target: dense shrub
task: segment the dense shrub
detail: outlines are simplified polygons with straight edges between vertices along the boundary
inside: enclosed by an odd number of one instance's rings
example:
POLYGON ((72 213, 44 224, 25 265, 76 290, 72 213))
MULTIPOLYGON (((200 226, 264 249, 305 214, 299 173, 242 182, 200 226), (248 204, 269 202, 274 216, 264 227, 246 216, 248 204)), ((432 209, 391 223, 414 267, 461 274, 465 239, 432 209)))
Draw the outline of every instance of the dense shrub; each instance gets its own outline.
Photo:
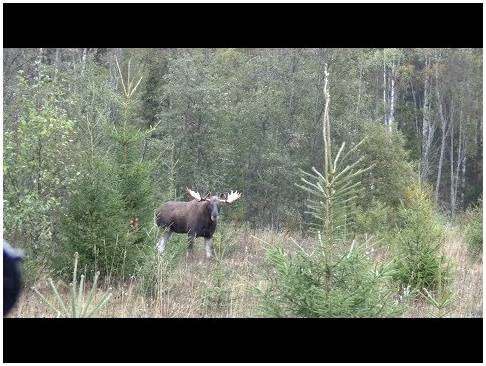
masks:
POLYGON ((78 252, 83 263, 88 263, 89 270, 99 270, 102 277, 109 276, 119 278, 133 275, 138 267, 138 263, 143 259, 144 253, 153 248, 154 243, 148 234, 153 228, 153 207, 155 203, 150 185, 152 177, 151 165, 142 161, 135 147, 140 146, 141 138, 135 131, 120 129, 112 135, 115 159, 94 159, 86 167, 86 173, 70 200, 67 214, 64 218, 62 227, 64 234, 62 257, 56 259, 58 269, 65 268, 64 261, 72 256, 74 252, 78 252))
POLYGON ((409 161, 408 151, 404 148, 405 141, 402 135, 399 131, 394 131, 390 134, 383 125, 374 123, 366 123, 361 126, 363 131, 362 134, 367 137, 359 148, 359 153, 363 158, 360 164, 361 167, 367 167, 373 165, 373 168, 361 177, 361 181, 366 193, 362 195, 358 201, 358 205, 367 208, 371 202, 377 199, 388 206, 397 207, 400 201, 403 197, 407 188, 416 178, 411 164, 409 161))
POLYGON ((96 159, 91 163, 91 167, 86 167, 85 174, 76 187, 68 203, 67 211, 61 222, 62 239, 61 250, 53 259, 53 263, 58 273, 64 277, 71 274, 67 270, 75 252, 79 253, 80 262, 87 265, 87 272, 100 271, 102 277, 111 274, 118 275, 122 268, 122 264, 127 258, 129 270, 131 267, 130 262, 135 259, 132 246, 125 248, 125 237, 129 227, 122 217, 123 205, 122 198, 117 189, 117 180, 112 168, 106 161, 96 159))
POLYGON ((4 157, 3 161, 4 191, 4 235, 14 246, 22 248, 26 254, 23 263, 24 282, 29 286, 35 281, 41 271, 45 272, 48 259, 56 249, 55 244, 59 239, 58 225, 62 215, 67 192, 71 184, 77 180, 79 172, 76 166, 77 150, 72 141, 76 138, 74 121, 69 118, 63 108, 59 107, 60 93, 59 87, 44 79, 29 83, 25 77, 19 75, 20 96, 14 113, 5 113, 5 124, 13 124, 14 128, 4 131, 4 157), (58 153, 64 151, 63 155, 58 153))
POLYGON ((369 234, 382 236, 386 236, 388 232, 394 228, 397 214, 395 209, 378 200, 373 200, 367 208, 359 207, 356 213, 355 220, 355 225, 356 233, 363 234, 369 234))
POLYGON ((443 288, 448 282, 450 274, 448 263, 441 251, 444 233, 444 226, 437 213, 429 193, 417 186, 413 186, 407 191, 405 199, 398 211, 398 224, 393 233, 392 245, 395 258, 396 271, 394 277, 404 287, 409 286, 413 289, 421 291, 425 288, 429 290, 435 290, 443 288))
POLYGON ((389 265, 385 264, 379 266, 368 256, 364 245, 359 245, 340 253, 338 258, 329 263, 322 254, 316 253, 310 256, 300 249, 295 255, 287 255, 281 247, 273 247, 268 253, 268 262, 271 269, 267 275, 268 283, 267 287, 261 290, 262 300, 262 308, 265 315, 281 317, 386 317, 400 314, 401 308, 391 297, 394 292, 390 281, 392 273, 389 265))
POLYGON ((468 247, 471 254, 476 256, 482 254, 483 238, 483 228, 482 221, 483 217, 482 210, 482 200, 478 204, 466 213, 465 236, 468 247))

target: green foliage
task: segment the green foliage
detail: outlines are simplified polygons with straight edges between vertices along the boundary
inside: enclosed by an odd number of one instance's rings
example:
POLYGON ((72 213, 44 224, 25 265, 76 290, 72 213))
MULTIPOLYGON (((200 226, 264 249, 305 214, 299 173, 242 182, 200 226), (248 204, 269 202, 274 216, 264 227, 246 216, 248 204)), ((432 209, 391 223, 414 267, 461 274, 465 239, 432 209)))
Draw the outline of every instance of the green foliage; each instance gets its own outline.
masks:
POLYGON ((231 300, 231 290, 228 285, 231 274, 231 270, 225 266, 224 260, 237 250, 238 243, 235 239, 237 235, 236 229, 224 223, 220 223, 213 237, 213 244, 214 256, 212 257, 211 264, 208 268, 208 274, 202 288, 201 299, 203 307, 208 310, 223 310, 229 307, 231 300))
MULTIPOLYGON (((170 273, 185 249, 185 238, 173 237, 168 248, 173 257, 157 258, 154 248, 153 207, 170 199, 185 199, 181 193, 185 186, 218 193, 239 188, 246 197, 224 213, 230 221, 281 230, 302 230, 308 210, 315 226, 322 234, 326 263, 339 272, 339 256, 357 234, 378 235, 382 244, 392 246, 398 269, 394 278, 404 286, 415 280, 417 287, 443 280, 433 280, 441 270, 435 225, 442 226, 431 218, 432 232, 426 232, 429 218, 437 215, 413 204, 407 198, 407 188, 416 182, 417 165, 423 164, 423 122, 430 119, 433 149, 428 157, 428 175, 421 178, 435 182, 439 158, 434 149, 442 128, 435 117, 439 111, 434 89, 440 87, 445 110, 457 117, 450 120, 438 197, 441 206, 449 205, 450 189, 457 193, 457 208, 476 202, 482 188, 482 160, 481 147, 482 49, 60 49, 4 49, 4 237, 27 252, 24 264, 26 283, 31 284, 42 274, 69 276, 71 257, 77 251, 89 274, 99 270, 101 278, 121 280, 138 273, 146 284, 145 292, 154 295, 170 290, 170 273), (332 108, 327 110, 327 119, 334 118, 332 143, 347 142, 361 159, 344 173, 349 163, 343 156, 326 162, 328 151, 318 140, 325 101, 322 91, 328 64, 332 74, 332 108), (396 97, 393 127, 389 130, 383 126, 383 91, 391 98, 392 78, 396 97), (300 168, 306 171, 305 191, 295 188, 300 168), (426 110, 424 89, 427 82, 430 101, 426 110), (448 180, 456 173, 456 191, 448 180), (325 172, 310 171, 324 164, 325 172)), ((482 250, 482 212, 475 208, 468 216, 464 234, 474 257, 482 250)), ((231 256, 236 247, 231 228, 221 224, 213 239, 216 257, 223 260, 231 256)), ((224 270, 208 281, 208 307, 218 306, 218 298, 224 299, 224 270)), ((439 305, 443 294, 432 294, 439 305)), ((386 286, 385 276, 379 284, 374 287, 386 286)), ((344 294, 350 287, 340 287, 344 294)))
POLYGON ((67 191, 78 178, 79 171, 76 166, 77 156, 77 149, 74 143, 76 136, 74 123, 67 115, 64 109, 59 106, 62 96, 57 84, 53 84, 47 79, 41 79, 30 84, 22 74, 18 75, 19 94, 23 94, 25 99, 19 99, 15 113, 6 115, 5 126, 13 124, 15 128, 7 128, 4 132, 4 158, 3 162, 4 186, 4 236, 25 250, 26 283, 30 283, 38 277, 38 272, 43 268, 54 249, 52 244, 58 240, 58 226, 62 213, 67 191), (60 154, 60 150, 66 153, 60 154))
POLYGON ((89 273, 100 271, 102 277, 110 275, 119 276, 123 270, 122 266, 127 259, 127 269, 129 274, 133 269, 133 263, 138 259, 134 256, 138 252, 135 247, 126 246, 125 237, 128 233, 129 226, 122 215, 123 209, 123 203, 121 195, 117 188, 118 181, 112 166, 104 160, 96 159, 86 166, 84 175, 75 188, 69 201, 66 213, 61 222, 62 242, 61 251, 53 259, 53 264, 59 274, 65 278, 68 274, 66 270, 68 261, 76 251, 80 255, 81 262, 85 264, 89 273))
POLYGON ((355 220, 355 232, 361 234, 365 234, 378 235, 382 237, 387 235, 390 230, 395 227, 396 219, 396 210, 393 208, 376 199, 371 201, 367 208, 359 207, 356 213, 355 220))
MULTIPOLYGON (((268 286, 261 290, 263 312, 272 316, 334 317, 369 317, 388 316, 400 313, 399 309, 392 301, 393 290, 390 285, 390 267, 389 263, 379 266, 374 264, 372 259, 368 257, 365 245, 356 245, 353 239, 349 249, 345 250, 350 237, 349 228, 352 215, 352 205, 359 191, 360 182, 357 178, 371 167, 356 168, 363 158, 348 162, 347 160, 363 141, 342 155, 345 146, 344 142, 334 158, 332 154, 329 118, 325 109, 323 126, 324 148, 324 170, 322 174, 313 168, 314 174, 304 173, 307 178, 301 178, 305 185, 299 187, 312 195, 308 205, 320 242, 309 255, 297 242, 298 251, 294 256, 288 255, 280 248, 271 248, 267 253, 272 270, 267 274, 268 286)), ((324 91, 326 98, 326 109, 329 101, 326 78, 324 91)))
POLYGON ((465 236, 466 240, 470 253, 474 256, 480 256, 482 252, 483 248, 483 224, 482 203, 481 199, 478 204, 471 209, 466 212, 465 232, 465 236))
POLYGON ((426 289, 424 289, 422 295, 426 297, 427 302, 433 306, 434 310, 433 316, 439 318, 445 317, 451 309, 451 305, 455 299, 454 294, 450 291, 443 291, 437 296, 435 296, 426 289))
POLYGON ((266 287, 260 290, 262 298, 262 308, 265 315, 281 317, 386 317, 400 314, 401 307, 391 299, 395 290, 389 285, 392 273, 390 265, 376 265, 367 254, 368 247, 364 245, 355 245, 346 251, 340 250, 340 257, 330 263, 322 254, 322 247, 318 247, 316 254, 310 255, 300 248, 293 256, 287 255, 281 247, 273 247, 267 253, 269 263, 272 269, 268 275, 270 279, 266 287))
POLYGON ((99 271, 95 274, 91 289, 86 297, 85 288, 85 277, 83 273, 80 278, 79 287, 77 283, 78 256, 76 252, 74 257, 75 257, 73 274, 73 278, 71 284, 70 299, 70 303, 65 303, 62 299, 57 288, 51 279, 49 279, 49 283, 58 304, 57 306, 54 305, 36 289, 32 288, 35 292, 46 305, 55 312, 56 317, 75 318, 84 318, 91 317, 95 315, 106 306, 112 294, 110 289, 103 294, 102 298, 97 301, 95 301, 99 271))
MULTIPOLYGON (((147 234, 153 226, 153 207, 152 166, 150 162, 144 162, 140 157, 140 150, 144 136, 138 130, 123 125, 117 129, 113 128, 111 138, 113 139, 112 148, 113 159, 100 159, 94 158, 86 168, 86 174, 75 189, 62 225, 64 234, 64 261, 75 251, 79 253, 84 262, 89 263, 89 270, 100 270, 102 277, 107 276, 120 278, 134 274, 143 253, 152 248, 153 244, 147 234)), ((63 268, 63 259, 56 267, 63 268)))
POLYGON ((362 184, 365 189, 366 194, 361 196, 358 201, 359 205, 365 208, 374 200, 378 200, 392 207, 397 207, 404 196, 406 190, 417 178, 409 161, 408 153, 404 146, 404 138, 398 130, 391 133, 382 125, 375 123, 365 123, 360 127, 367 138, 359 148, 358 152, 363 158, 359 166, 365 168, 373 164, 373 168, 361 177, 362 184))
POLYGON ((302 172, 307 178, 300 178, 305 184, 305 186, 299 185, 298 186, 312 195, 312 199, 308 199, 308 212, 311 216, 313 220, 312 225, 324 234, 326 241, 344 240, 348 237, 352 214, 352 204, 356 199, 358 194, 361 190, 359 186, 361 183, 357 178, 372 167, 356 169, 356 166, 361 162, 362 158, 355 161, 348 165, 344 165, 346 160, 363 142, 362 141, 351 149, 339 159, 346 144, 343 143, 336 156, 334 161, 330 153, 324 175, 320 173, 313 167, 313 174, 302 172), (312 181, 307 180, 309 176, 312 181))
POLYGON ((237 228, 223 221, 221 216, 220 218, 217 229, 213 236, 213 244, 214 256, 215 260, 219 262, 231 256, 238 248, 238 243, 236 239, 238 233, 237 228))
POLYGON ((448 262, 442 253, 442 243, 444 235, 444 226, 437 214, 429 193, 418 186, 412 186, 408 191, 404 202, 398 212, 398 226, 393 232, 393 239, 392 246, 394 253, 396 271, 394 277, 403 288, 409 286, 414 290, 421 291, 425 288, 432 291, 444 289, 449 282, 451 273, 448 262))
POLYGON ((231 290, 228 285, 229 278, 231 275, 231 271, 227 268, 225 268, 222 262, 217 259, 214 264, 208 268, 208 278, 202 285, 201 301, 203 307, 208 310, 215 310, 220 311, 228 308, 231 301, 231 290))
MULTIPOLYGON (((61 226, 63 234, 62 252, 52 260, 59 274, 63 275, 66 262, 73 252, 78 252, 90 271, 99 271, 104 279, 122 279, 135 273, 144 255, 153 245, 148 234, 153 225, 154 192, 153 187, 154 160, 146 156, 148 140, 151 130, 142 131, 129 122, 136 104, 135 91, 142 77, 125 80, 117 63, 120 74, 120 81, 123 87, 123 98, 113 98, 111 102, 118 106, 123 119, 121 123, 114 123, 93 118, 95 122, 87 121, 85 127, 89 134, 90 149, 83 154, 84 161, 82 165, 85 174, 72 189, 72 194, 61 226), (108 152, 108 156, 103 157, 102 148, 108 152)), ((127 69, 130 77, 130 62, 127 69)))

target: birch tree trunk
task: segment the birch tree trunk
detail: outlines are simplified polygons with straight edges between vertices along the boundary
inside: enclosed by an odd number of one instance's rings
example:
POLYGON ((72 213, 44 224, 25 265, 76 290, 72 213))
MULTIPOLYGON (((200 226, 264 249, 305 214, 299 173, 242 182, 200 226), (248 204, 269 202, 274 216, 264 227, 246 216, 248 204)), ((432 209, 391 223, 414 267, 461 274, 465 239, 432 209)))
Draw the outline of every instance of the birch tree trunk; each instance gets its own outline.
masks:
POLYGON ((40 79, 41 73, 41 67, 43 59, 43 48, 39 48, 37 63, 37 78, 40 79))
POLYGON ((466 173, 466 167, 467 157, 465 153, 464 154, 462 165, 462 171, 461 190, 461 207, 464 207, 464 197, 465 191, 466 173))
POLYGON ((393 123, 394 123, 395 101, 396 94, 395 91, 395 62, 393 61, 391 68, 390 78, 391 84, 390 108, 390 112, 388 122, 388 127, 389 131, 391 131, 393 123))
POLYGON ((413 99, 413 103, 414 121, 414 130, 416 134, 417 137, 419 137, 419 125, 417 115, 417 101, 415 91, 413 86, 413 82, 414 81, 410 80, 410 86, 413 99))
POLYGON ((55 72, 57 73, 59 68, 60 50, 59 48, 56 48, 55 55, 55 65, 54 63, 55 68, 55 72))
MULTIPOLYGON (((421 182, 425 182, 428 178, 429 174, 429 153, 433 135, 430 124, 429 105, 430 107, 429 94, 429 78, 428 74, 425 75, 424 86, 423 109, 422 134, 422 142, 421 165, 421 172, 420 174, 421 182)), ((427 73, 429 66, 429 61, 426 57, 425 69, 427 73)))
POLYGON ((82 64, 81 62, 82 66, 81 73, 83 76, 85 69, 87 54, 87 48, 83 48, 82 59, 82 64))
POLYGON ((358 95, 356 107, 356 115, 359 116, 360 107, 361 99, 362 80, 363 67, 361 61, 361 59, 359 59, 359 67, 358 65, 359 71, 358 90, 358 95))
POLYGON ((387 83, 386 70, 385 53, 385 49, 383 49, 383 94, 384 114, 384 125, 388 127, 388 122, 387 103, 387 83))
POLYGON ((435 68, 436 88, 436 95, 439 112, 439 118, 440 116, 442 134, 440 152, 437 176, 435 190, 435 201, 437 204, 438 200, 440 183, 442 170, 443 161, 445 148, 445 143, 447 135, 447 122, 445 118, 439 88, 438 75, 437 68, 435 68))
POLYGON ((454 167, 454 125, 452 120, 450 120, 450 207, 451 217, 454 217, 455 211, 455 190, 454 167))
MULTIPOLYGON (((465 148, 464 150, 465 145, 464 140, 465 142, 464 135, 462 125, 462 106, 459 116, 459 128, 458 149, 456 163, 455 175, 454 182, 454 209, 456 209, 458 205, 457 204, 458 190, 461 164, 464 165, 464 154, 465 148)), ((462 208, 462 204, 460 201, 459 203, 462 208)))

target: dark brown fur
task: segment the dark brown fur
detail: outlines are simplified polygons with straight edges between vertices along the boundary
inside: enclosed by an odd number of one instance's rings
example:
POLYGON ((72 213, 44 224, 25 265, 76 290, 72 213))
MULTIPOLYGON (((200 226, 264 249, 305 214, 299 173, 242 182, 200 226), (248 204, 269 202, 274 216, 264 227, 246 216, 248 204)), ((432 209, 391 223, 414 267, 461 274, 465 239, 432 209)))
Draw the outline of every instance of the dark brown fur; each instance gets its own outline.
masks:
POLYGON ((186 233, 190 236, 197 237, 211 238, 213 235, 216 228, 216 221, 211 221, 211 201, 200 201, 193 200, 188 202, 170 201, 161 206, 156 212, 156 222, 157 226, 168 229, 176 233, 186 233))

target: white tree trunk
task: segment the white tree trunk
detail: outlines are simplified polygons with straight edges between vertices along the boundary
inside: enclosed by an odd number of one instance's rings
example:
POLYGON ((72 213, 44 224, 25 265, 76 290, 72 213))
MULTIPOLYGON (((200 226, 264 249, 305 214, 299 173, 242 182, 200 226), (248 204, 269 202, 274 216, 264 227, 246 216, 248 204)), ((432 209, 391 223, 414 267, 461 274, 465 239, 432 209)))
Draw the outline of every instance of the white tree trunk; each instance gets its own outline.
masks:
POLYGON ((414 89, 412 80, 409 81, 413 99, 414 122, 416 124, 414 125, 415 129, 415 132, 417 136, 418 139, 419 135, 419 125, 417 115, 417 103, 415 91, 414 89))
POLYGON ((82 59, 82 64, 81 62, 82 66, 81 73, 83 76, 85 69, 87 54, 87 48, 83 48, 82 59))
POLYGON ((386 71, 385 54, 385 50, 383 50, 383 94, 384 114, 384 125, 387 126, 388 124, 387 102, 387 82, 386 71))
POLYGON ((43 60, 43 48, 39 48, 38 58, 37 63, 37 76, 40 80, 41 72, 41 67, 43 60))
POLYGON ((455 206, 456 186, 454 176, 454 125, 452 119, 450 122, 450 205, 451 217, 454 217, 455 211, 455 206))
MULTIPOLYGON (((422 131, 422 141, 421 164, 421 170, 420 177, 422 182, 424 182, 428 179, 429 173, 429 156, 430 150, 433 134, 430 124, 429 105, 429 76, 426 74, 424 82, 423 112, 422 131)), ((425 69, 427 70, 429 66, 429 61, 430 60, 426 59, 425 69)))
POLYGON ((435 199, 436 203, 438 202, 439 190, 441 177, 443 161, 444 154, 445 148, 446 132, 444 124, 442 127, 442 134, 440 152, 438 167, 435 190, 435 199))
POLYGON ((467 157, 465 153, 463 153, 462 170, 461 189, 461 207, 464 207, 464 198, 465 190, 466 172, 466 165, 467 157))
POLYGON ((361 97, 362 79, 362 73, 363 68, 360 60, 359 63, 359 74, 358 91, 358 95, 356 107, 356 115, 359 116, 360 105, 361 101, 361 97))
POLYGON ((445 147, 445 143, 447 135, 447 130, 448 128, 446 119, 444 115, 443 107, 440 95, 438 77, 437 68, 435 69, 436 87, 436 94, 438 107, 439 111, 439 115, 441 123, 442 136, 441 141, 440 153, 438 165, 438 169, 435 190, 435 199, 436 203, 438 202, 439 190, 441 178, 442 169, 445 147))
MULTIPOLYGON (((465 140, 462 125, 462 108, 459 117, 459 130, 458 149, 456 163, 455 176, 454 185, 455 183, 454 194, 454 198, 455 208, 457 208, 458 204, 459 178, 460 176, 461 164, 464 165, 465 140)), ((460 201, 459 203, 462 208, 462 204, 460 201)))
POLYGON ((395 103, 396 94, 395 91, 395 66, 394 62, 393 62, 391 70, 391 76, 390 74, 391 83, 391 87, 390 108, 390 112, 388 122, 388 127, 389 131, 391 131, 393 123, 394 123, 395 103))

